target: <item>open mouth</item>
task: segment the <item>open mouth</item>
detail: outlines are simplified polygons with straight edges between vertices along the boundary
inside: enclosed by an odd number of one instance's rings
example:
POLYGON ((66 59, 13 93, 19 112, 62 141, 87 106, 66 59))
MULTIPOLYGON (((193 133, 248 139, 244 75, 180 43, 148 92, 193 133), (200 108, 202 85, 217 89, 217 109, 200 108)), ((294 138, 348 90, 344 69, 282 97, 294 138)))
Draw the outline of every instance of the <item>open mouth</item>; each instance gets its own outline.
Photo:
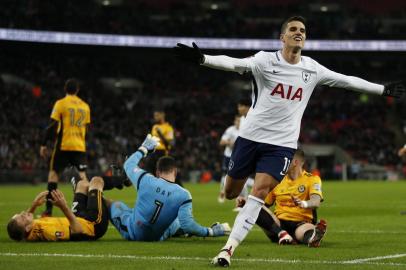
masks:
POLYGON ((294 38, 295 41, 302 41, 302 37, 297 36, 297 37, 294 38))

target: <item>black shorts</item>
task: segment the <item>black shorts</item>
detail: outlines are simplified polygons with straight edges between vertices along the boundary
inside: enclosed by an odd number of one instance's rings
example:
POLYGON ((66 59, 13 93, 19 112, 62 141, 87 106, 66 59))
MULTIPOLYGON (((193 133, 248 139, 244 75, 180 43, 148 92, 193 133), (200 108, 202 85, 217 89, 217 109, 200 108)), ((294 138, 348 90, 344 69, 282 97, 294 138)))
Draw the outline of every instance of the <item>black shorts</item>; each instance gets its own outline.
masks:
POLYGON ((50 170, 56 171, 59 175, 66 167, 70 166, 74 166, 76 167, 78 171, 86 171, 87 167, 87 159, 86 152, 72 151, 64 151, 57 149, 53 151, 53 153, 50 160, 50 170))
POLYGON ((235 142, 228 168, 228 175, 235 179, 244 179, 254 173, 266 173, 272 176, 276 181, 280 182, 285 175, 295 152, 296 149, 252 141, 239 136, 235 142))
POLYGON ((295 232, 298 227, 306 223, 307 222, 301 221, 294 221, 280 220, 281 225, 281 229, 282 229, 288 232, 290 236, 292 236, 293 239, 297 241, 296 237, 295 236, 295 232))
POLYGON ((97 190, 93 190, 88 193, 88 196, 80 193, 75 193, 73 203, 72 209, 76 217, 80 217, 89 221, 94 224, 95 236, 81 235, 75 235, 71 236, 71 240, 95 240, 103 236, 106 232, 108 228, 109 220, 109 211, 106 202, 103 197, 101 192, 97 190))

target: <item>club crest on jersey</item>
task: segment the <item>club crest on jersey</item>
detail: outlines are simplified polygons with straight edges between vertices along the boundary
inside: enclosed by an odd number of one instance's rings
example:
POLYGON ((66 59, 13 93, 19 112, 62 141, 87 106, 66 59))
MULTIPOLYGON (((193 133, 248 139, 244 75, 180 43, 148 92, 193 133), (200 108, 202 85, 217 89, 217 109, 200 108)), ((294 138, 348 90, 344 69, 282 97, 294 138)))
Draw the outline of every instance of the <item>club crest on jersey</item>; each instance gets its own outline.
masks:
POLYGON ((305 83, 309 82, 310 80, 311 74, 308 72, 303 71, 302 74, 302 78, 305 83))
POLYGON ((304 185, 300 185, 298 188, 298 190, 301 194, 302 193, 305 191, 305 186, 304 185))
POLYGON ((277 95, 284 99, 295 100, 301 101, 302 100, 302 96, 303 90, 300 86, 298 89, 294 89, 293 86, 289 85, 290 86, 284 86, 283 84, 279 83, 278 83, 271 93, 271 96, 273 96, 277 95))

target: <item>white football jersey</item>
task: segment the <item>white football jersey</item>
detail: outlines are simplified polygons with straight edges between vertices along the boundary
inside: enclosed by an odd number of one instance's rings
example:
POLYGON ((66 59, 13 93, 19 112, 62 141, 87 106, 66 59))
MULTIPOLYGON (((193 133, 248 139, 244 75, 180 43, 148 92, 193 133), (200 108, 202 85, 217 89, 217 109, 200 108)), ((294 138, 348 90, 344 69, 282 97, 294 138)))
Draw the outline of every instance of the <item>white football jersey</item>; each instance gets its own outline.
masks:
POLYGON ((375 84, 356 77, 348 76, 334 72, 321 65, 310 57, 302 56, 300 62, 296 64, 290 64, 283 59, 281 51, 271 52, 260 51, 251 58, 238 59, 225 56, 213 56, 205 55, 205 65, 214 68, 242 73, 251 72, 254 78, 253 83, 252 105, 240 130, 240 136, 253 141, 287 147, 296 149, 300 131, 301 120, 306 107, 315 87, 319 85, 327 85, 333 87, 339 87, 367 93, 382 94, 384 88, 383 85, 375 84))
MULTIPOLYGON (((234 125, 229 127, 228 127, 224 133, 221 138, 221 140, 229 140, 234 144, 235 141, 239 135, 239 131, 234 125)), ((224 156, 229 157, 231 157, 231 155, 233 147, 231 147, 227 145, 225 148, 224 152, 224 156)))

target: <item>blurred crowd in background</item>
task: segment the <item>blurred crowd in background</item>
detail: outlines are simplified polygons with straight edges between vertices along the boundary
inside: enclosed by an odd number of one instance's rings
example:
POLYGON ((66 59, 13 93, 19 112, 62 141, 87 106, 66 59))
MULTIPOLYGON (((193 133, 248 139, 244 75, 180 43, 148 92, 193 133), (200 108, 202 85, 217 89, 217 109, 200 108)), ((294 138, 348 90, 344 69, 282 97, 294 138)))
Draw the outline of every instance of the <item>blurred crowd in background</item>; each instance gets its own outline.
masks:
MULTIPOLYGON (((198 178, 220 179, 223 148, 219 146, 220 137, 226 128, 232 124, 238 99, 249 95, 250 79, 237 75, 178 63, 167 49, 96 48, 81 46, 28 44, 2 42, 0 74, 1 109, 0 134, 0 171, 18 170, 29 173, 36 170, 46 171, 47 163, 38 157, 42 133, 48 123, 53 103, 63 96, 63 82, 70 77, 78 77, 83 87, 79 95, 90 104, 92 121, 88 139, 89 170, 105 173, 112 163, 122 164, 125 156, 135 150, 153 124, 152 115, 154 108, 164 108, 169 122, 175 127, 176 145, 173 153, 177 159, 184 179, 198 178)), ((403 1, 385 1, 385 7, 377 2, 367 6, 359 3, 366 1, 344 1, 340 4, 330 4, 327 0, 302 5, 296 0, 274 1, 222 1, 214 2, 188 3, 193 1, 107 1, 84 1, 79 4, 72 1, 41 1, 37 0, 15 1, 1 1, 0 16, 0 27, 66 31, 175 36, 240 37, 278 38, 281 21, 291 14, 301 14, 309 19, 309 38, 332 39, 405 39, 403 1)), ((365 95, 343 90, 320 87, 315 91, 303 118, 300 142, 308 144, 336 144, 345 150, 358 162, 399 168, 402 162, 396 154, 405 137, 406 117, 405 99, 401 100, 365 95)), ((330 53, 304 52, 332 70, 381 83, 401 79, 406 63, 404 53, 330 53)), ((247 57, 255 52, 230 51, 226 54, 238 57, 247 57)), ((226 52, 210 51, 210 55, 226 52)))
POLYGON ((178 36, 228 37, 253 38, 279 38, 280 23, 288 16, 299 14, 307 18, 310 31, 308 35, 315 39, 404 39, 404 19, 406 15, 406 2, 399 0, 376 1, 360 0, 325 1, 279 0, 275 1, 259 0, 208 0, 196 1, 174 0, 95 0, 91 1, 35 0, 2 0, 0 6, 0 27, 15 28, 43 30, 122 34, 143 35, 178 36))

